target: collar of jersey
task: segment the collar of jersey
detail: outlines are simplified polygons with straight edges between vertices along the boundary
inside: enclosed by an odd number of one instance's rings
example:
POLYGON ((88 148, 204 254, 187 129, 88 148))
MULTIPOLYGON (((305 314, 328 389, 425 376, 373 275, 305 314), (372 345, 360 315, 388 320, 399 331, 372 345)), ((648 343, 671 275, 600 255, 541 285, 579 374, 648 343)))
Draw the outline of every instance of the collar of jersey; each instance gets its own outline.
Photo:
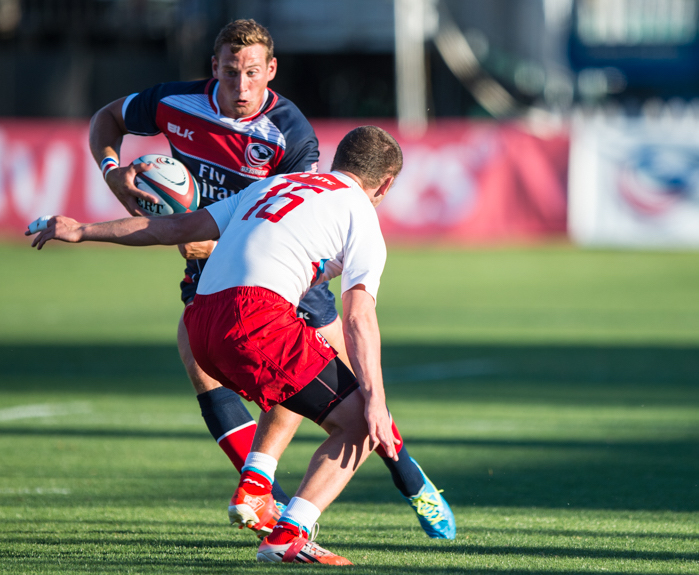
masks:
POLYGON ((363 191, 357 182, 350 177, 338 171, 332 171, 329 173, 351 188, 357 189, 363 193, 363 191))
POLYGON ((223 115, 218 104, 217 96, 219 85, 218 80, 214 80, 213 90, 211 90, 209 100, 211 107, 219 118, 222 121, 235 124, 248 122, 256 118, 265 111, 274 107, 278 99, 278 95, 268 88, 266 89, 264 99, 258 111, 251 115, 243 118, 235 119, 223 115))

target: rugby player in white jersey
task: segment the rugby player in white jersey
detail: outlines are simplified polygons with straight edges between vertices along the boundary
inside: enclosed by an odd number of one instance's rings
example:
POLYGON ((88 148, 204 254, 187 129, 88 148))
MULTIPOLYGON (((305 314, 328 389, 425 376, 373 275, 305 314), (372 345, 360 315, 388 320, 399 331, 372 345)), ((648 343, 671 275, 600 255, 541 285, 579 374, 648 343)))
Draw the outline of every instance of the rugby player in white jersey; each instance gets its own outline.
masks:
MULTIPOLYGON (((119 166, 119 154, 123 136, 130 133, 148 137, 160 133, 168 139, 172 155, 185 164, 203 192, 199 210, 220 201, 253 183, 272 175, 295 172, 315 171, 319 156, 317 139, 309 122, 292 102, 268 88, 268 83, 275 77, 277 66, 272 38, 268 31, 253 20, 236 20, 224 27, 216 38, 212 60, 212 78, 189 82, 167 82, 117 100, 96 113, 91 122, 89 139, 92 152, 114 194, 132 215, 147 215, 136 201, 153 198, 133 185, 135 174, 147 168, 143 164, 119 166), (255 150, 264 150, 267 155, 264 162, 250 162, 255 150)), ((182 319, 178 329, 178 346, 184 366, 196 392, 202 415, 211 434, 238 471, 242 471, 255 432, 255 421, 236 394, 205 373, 193 357, 182 319)), ((398 445, 399 460, 390 459, 380 446, 376 451, 390 471, 395 486, 414 510, 423 529, 432 538, 454 538, 453 517, 432 483, 402 443, 398 445)), ((310 326, 320 331, 342 358, 346 358, 342 326, 335 307, 335 300, 326 282, 314 284, 299 302, 297 313, 310 326)), ((214 241, 183 244, 179 247, 187 260, 184 278, 180 285, 183 304, 191 304, 214 241)), ((290 500, 276 480, 272 489, 280 509, 290 500)), ((251 527, 260 535, 267 534, 275 524, 276 515, 263 523, 251 527)), ((403 441, 394 421, 393 431, 396 438, 403 441)), ((301 418, 292 413, 287 415, 299 422, 301 418)))
POLYGON ((402 167, 402 153, 392 136, 377 127, 365 126, 348 133, 338 146, 330 174, 297 173, 279 176, 254 184, 232 197, 194 213, 154 218, 132 218, 98 224, 82 224, 62 216, 53 217, 31 244, 39 249, 50 239, 72 242, 103 241, 128 245, 174 244, 215 239, 220 240, 202 276, 194 301, 185 311, 185 322, 196 361, 209 375, 247 399, 255 401, 263 411, 232 503, 234 519, 241 524, 254 524, 273 512, 272 484, 277 462, 296 430, 284 415, 288 410, 317 422, 330 435, 314 454, 300 487, 270 534, 262 541, 256 557, 260 561, 349 565, 349 561, 316 545, 311 534, 322 511, 335 499, 370 452, 380 444, 390 457, 397 458, 395 439, 385 401, 380 362, 380 337, 374 305, 387 253, 375 211, 402 167), (311 286, 341 274, 345 344, 356 378, 317 331, 305 325, 294 313, 299 300, 311 286))

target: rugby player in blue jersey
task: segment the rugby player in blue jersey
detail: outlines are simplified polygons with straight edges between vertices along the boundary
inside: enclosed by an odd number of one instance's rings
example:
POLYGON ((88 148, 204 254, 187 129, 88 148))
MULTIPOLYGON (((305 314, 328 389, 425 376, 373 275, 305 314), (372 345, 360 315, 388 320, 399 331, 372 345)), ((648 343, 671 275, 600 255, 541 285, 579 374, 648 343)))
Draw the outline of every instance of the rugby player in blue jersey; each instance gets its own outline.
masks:
MULTIPOLYGON (((273 54, 273 41, 267 30, 252 20, 235 20, 222 29, 216 38, 212 60, 212 78, 199 81, 165 83, 114 101, 97 112, 92 118, 89 139, 91 151, 112 191, 129 213, 135 216, 148 215, 138 203, 155 199, 134 186, 134 176, 148 167, 141 165, 121 165, 119 154, 123 136, 127 134, 150 136, 163 133, 169 141, 172 155, 185 164, 200 186, 202 208, 224 199, 255 182, 276 174, 316 171, 319 153, 316 136, 308 121, 293 103, 268 88, 268 84, 276 75, 277 61, 273 54)), ((186 329, 181 318, 178 330, 178 347, 184 366, 197 394, 203 417, 210 432, 239 472, 243 470, 256 428, 255 422, 237 394, 210 377, 198 366, 192 354, 186 329)), ((429 537, 453 539, 455 535, 454 519, 449 506, 407 451, 394 423, 398 461, 393 461, 380 446, 377 451, 389 469, 396 486, 416 512, 421 525, 429 537)), ((341 321, 336 311, 334 298, 326 282, 311 289, 299 304, 297 312, 309 326, 316 328, 337 351, 342 361, 348 366, 341 321)), ((217 243, 207 241, 180 245, 180 250, 187 263, 181 287, 183 304, 189 305, 194 297, 202 270, 217 243)), ((281 509, 289 498, 275 481, 273 494, 281 509)), ((260 535, 268 534, 276 521, 276 517, 264 525, 253 526, 260 535)), ((288 411, 285 425, 300 424, 301 416, 288 411)))

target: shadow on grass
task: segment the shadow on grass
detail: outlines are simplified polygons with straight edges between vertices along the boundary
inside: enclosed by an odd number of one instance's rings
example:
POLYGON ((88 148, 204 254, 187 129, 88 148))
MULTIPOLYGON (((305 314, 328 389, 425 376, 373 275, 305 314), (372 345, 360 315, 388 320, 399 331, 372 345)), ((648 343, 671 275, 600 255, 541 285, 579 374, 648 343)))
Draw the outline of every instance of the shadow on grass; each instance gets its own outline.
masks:
MULTIPOLYGON (((272 564, 265 565, 250 561, 218 561, 207 559, 184 561, 159 561, 151 558, 146 562, 130 562, 122 563, 111 561, 97 561, 90 563, 76 557, 73 563, 64 561, 68 571, 56 567, 53 560, 41 560, 33 558, 21 562, 22 567, 29 566, 41 573, 125 573, 124 569, 131 569, 125 572, 144 573, 188 573, 195 567, 199 574, 220 573, 241 575, 264 572, 277 573, 288 573, 292 566, 272 564)), ((403 565, 399 566, 369 565, 357 562, 353 567, 334 567, 326 565, 317 566, 305 565, 296 567, 305 573, 330 575, 341 574, 346 575, 349 569, 353 575, 375 575, 379 574, 396 575, 464 575, 501 574, 505 572, 510 575, 530 575, 544 571, 508 568, 504 571, 502 567, 459 568, 433 567, 424 566, 414 567, 403 565)), ((548 574, 582 575, 591 573, 589 569, 576 570, 567 568, 562 570, 548 567, 544 572, 548 574)), ((635 571, 631 570, 617 571, 604 569, 605 575, 648 575, 651 571, 635 571)))
MULTIPOLYGON (((428 438, 406 438, 405 443, 421 464, 437 487, 444 489, 444 496, 452 505, 486 507, 529 507, 575 509, 639 510, 690 512, 699 511, 699 441, 663 441, 651 442, 635 441, 614 443, 535 441, 445 441, 450 448, 431 456, 441 446, 438 440, 430 444, 428 449, 417 448, 428 443, 428 438), (475 458, 480 465, 471 464, 475 458), (450 462, 444 465, 445 456, 450 462)), ((393 496, 388 479, 375 471, 373 475, 358 473, 338 499, 345 502, 386 501, 386 496, 393 496), (378 492, 377 486, 386 487, 378 492)))
MULTIPOLYGON (((414 455, 421 448, 419 460, 437 486, 445 489, 444 495, 453 506, 501 507, 499 506, 581 509, 699 511, 699 441, 642 441, 604 442, 542 441, 460 440, 419 437, 406 437, 406 446, 414 455), (443 466, 443 454, 430 459, 429 451, 448 445, 449 466, 443 466), (475 471, 470 461, 475 455, 483 461, 483 471, 475 471)), ((129 502, 147 505, 166 505, 173 499, 203 499, 198 484, 204 479, 195 471, 187 473, 178 472, 176 476, 153 476, 135 492, 89 493, 90 504, 129 502)), ((65 437, 102 440, 200 440, 206 449, 211 441, 207 434, 132 430, 68 429, 50 427, 32 428, 0 426, 0 437, 38 437, 48 441, 65 437)), ((398 497, 387 473, 380 467, 370 470, 362 469, 340 495, 339 502, 382 503, 398 501, 398 497)), ((88 495, 76 493, 52 499, 52 507, 74 506, 88 495)), ((26 493, 0 495, 0 499, 32 501, 41 495, 26 493)), ((284 488, 296 486, 302 477, 298 474, 280 476, 284 488)), ((300 435, 294 442, 319 445, 319 437, 300 435)), ((65 474, 62 480, 72 485, 75 479, 65 474)), ((228 483, 230 473, 224 473, 220 480, 228 483)))
MULTIPOLYGON (((78 572, 90 566, 102 572, 117 566, 124 568, 130 564, 141 569, 147 566, 178 570, 195 567, 200 569, 235 568, 237 573, 254 565, 255 543, 246 538, 222 542, 218 539, 197 536, 179 537, 175 534, 168 534, 165 542, 155 534, 130 533, 131 537, 118 538, 108 531, 99 534, 99 538, 63 534, 60 538, 40 535, 30 536, 13 536, 3 539, 6 543, 17 546, 24 544, 33 546, 32 557, 27 557, 20 551, 0 550, 0 557, 7 561, 22 560, 23 565, 39 566, 44 563, 37 555, 59 556, 64 569, 74 562, 78 572), (211 553, 224 548, 230 549, 237 554, 251 555, 250 561, 236 559, 228 560, 211 557, 211 553), (90 560, 86 553, 92 546, 101 546, 103 558, 90 560), (122 553, 122 548, 132 552, 132 556, 117 563, 108 557, 122 553), (133 552, 134 544, 138 544, 137 550, 133 552)), ((354 558, 357 564, 353 572, 369 566, 356 558, 367 552, 381 552, 401 562, 417 553, 439 561, 439 555, 450 555, 465 561, 474 556, 492 556, 494 561, 500 563, 509 557, 520 560, 524 557, 555 560, 567 559, 641 561, 654 562, 657 569, 664 562, 691 562, 699 560, 699 553, 561 546, 519 545, 493 545, 465 544, 457 540, 453 542, 433 542, 423 545, 379 541, 375 544, 356 542, 349 543, 333 542, 331 546, 335 552, 354 558)), ((370 567, 373 573, 477 573, 490 572, 488 568, 473 569, 434 567, 423 565, 419 567, 378 565, 370 567)), ((545 572, 581 573, 590 571, 558 570, 552 564, 545 572)), ((531 570, 513 571, 507 573, 531 573, 531 570)), ((332 568, 324 567, 323 573, 334 572, 332 568)), ((503 572, 495 566, 492 572, 503 572)), ((626 569, 623 573, 635 573, 626 569)))
MULTIPOLYGON (((699 511, 699 440, 695 437, 661 440, 626 441, 512 440, 407 436, 406 444, 452 504, 464 506, 531 506, 559 508, 699 511)), ((699 347, 478 346, 468 345, 385 345, 383 351, 384 363, 389 370, 419 365, 423 380, 388 385, 388 396, 400 394, 400 400, 437 402, 500 401, 525 404, 668 406, 699 407, 699 387, 695 379, 699 369, 699 347), (466 372, 473 364, 481 368, 477 376, 466 372)), ((90 346, 0 345, 0 392, 56 393, 57 383, 66 393, 174 394, 193 395, 174 346, 90 346)), ((38 427, 8 421, 0 424, 0 436, 66 436, 106 440, 135 439, 210 440, 202 425, 201 432, 44 426, 38 427)), ((380 474, 361 471, 342 494, 342 501, 371 502, 395 501, 396 495, 386 472, 380 474)), ((181 496, 173 488, 142 494, 154 503, 181 496)), ((303 434, 295 441, 317 444, 320 438, 303 434)), ((184 492, 195 493, 196 487, 182 484, 184 492)), ((92 495, 93 505, 101 497, 92 495)))
MULTIPOLYGON (((423 344, 411 345, 385 344, 382 349, 384 367, 389 375, 389 387, 401 384, 401 374, 409 381, 442 381, 535 382, 541 385, 543 391, 564 384, 585 384, 590 390, 603 383, 606 388, 610 384, 623 393, 631 383, 637 392, 669 385, 696 388, 696 375, 699 371, 699 347, 648 346, 454 345, 423 344), (417 372, 423 379, 415 378, 417 372)), ((65 390, 71 392, 84 391, 118 393, 192 393, 174 345, 52 345, 2 344, 0 348, 0 391, 13 391, 14 378, 28 378, 29 391, 55 390, 50 378, 67 378, 65 390), (152 380, 148 386, 143 386, 143 379, 152 380), (119 386, 113 386, 114 380, 119 380, 119 386)), ((410 393, 417 394, 421 386, 416 386, 410 393)), ((423 392, 432 398, 430 389, 423 392)))
MULTIPOLYGON (((575 538, 620 539, 668 539, 682 541, 699 540, 699 534, 692 533, 641 531, 616 531, 542 528, 538 526, 529 528, 477 527, 471 525, 464 528, 458 536, 475 533, 521 536, 539 536, 575 538)), ((140 517, 132 529, 124 529, 130 521, 122 519, 94 519, 80 518, 79 523, 82 532, 129 534, 152 533, 158 529, 165 531, 198 530, 228 528, 225 521, 196 521, 154 520, 140 517), (85 526, 95 526, 95 529, 85 529, 85 526), (113 530, 108 526, 114 526, 113 530)), ((34 519, 5 517, 0 521, 4 525, 14 525, 11 532, 20 540, 22 534, 38 537, 43 533, 47 538, 46 529, 56 525, 67 526, 76 524, 76 520, 71 518, 62 519, 54 517, 40 520, 34 519)), ((393 534, 405 525, 397 519, 395 524, 371 525, 371 532, 379 536, 383 533, 393 534)), ((237 543, 242 545, 246 541, 255 541, 248 538, 246 533, 241 533, 242 540, 237 543)), ((235 528, 230 527, 233 539, 239 535, 235 528)), ((452 542, 440 541, 432 544, 452 545, 452 542)), ((0 540, 9 541, 7 537, 0 535, 0 540)))
MULTIPOLYGON (((64 437, 102 439, 138 439, 171 440, 179 441, 186 440, 202 440, 211 441, 211 436, 205 428, 200 431, 177 431, 153 429, 90 428, 86 427, 65 427, 43 426, 39 428, 34 428, 19 426, 12 426, 5 424, 0 424, 0 437, 14 435, 24 437, 32 436, 39 437, 64 437)), ((303 438, 317 445, 319 439, 303 438)))
MULTIPOLYGON (((611 559, 657 561, 699 561, 699 553, 683 552, 651 551, 601 548, 588 548, 557 546, 539 546, 511 545, 490 546, 486 545, 450 543, 438 545, 392 544, 382 540, 376 544, 332 542, 332 546, 336 553, 357 555, 365 551, 377 551, 397 554, 408 553, 473 555, 524 556, 590 559, 611 559)), ((59 547, 63 549, 88 544, 106 544, 112 547, 131 547, 138 542, 141 552, 153 553, 164 548, 176 548, 180 550, 208 548, 210 549, 225 548, 250 549, 252 553, 255 547, 249 538, 225 541, 215 538, 202 538, 194 536, 183 538, 168 533, 166 545, 159 541, 148 541, 150 534, 129 533, 133 537, 121 538, 112 537, 115 533, 102 532, 99 540, 92 540, 83 536, 62 534, 60 538, 44 537, 8 537, 2 539, 10 544, 27 544, 59 547)))

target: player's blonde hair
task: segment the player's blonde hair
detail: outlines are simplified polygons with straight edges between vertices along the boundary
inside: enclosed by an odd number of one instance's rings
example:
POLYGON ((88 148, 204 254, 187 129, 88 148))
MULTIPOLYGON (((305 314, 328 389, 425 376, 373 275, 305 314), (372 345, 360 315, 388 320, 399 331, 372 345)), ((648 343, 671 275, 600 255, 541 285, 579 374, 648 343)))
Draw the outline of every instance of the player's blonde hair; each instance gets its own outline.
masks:
POLYGON ((338 146, 330 169, 347 171, 358 177, 366 189, 377 188, 389 176, 396 177, 402 169, 403 159, 401 148, 394 138, 386 131, 375 126, 361 126, 347 133, 338 146))
POLYGON ((243 48, 257 44, 263 45, 266 51, 266 59, 269 64, 274 56, 274 44, 272 38, 267 29, 262 26, 252 19, 240 19, 231 22, 222 29, 217 36, 214 45, 214 53, 215 57, 219 57, 224 46, 229 45, 232 54, 238 53, 243 48))

